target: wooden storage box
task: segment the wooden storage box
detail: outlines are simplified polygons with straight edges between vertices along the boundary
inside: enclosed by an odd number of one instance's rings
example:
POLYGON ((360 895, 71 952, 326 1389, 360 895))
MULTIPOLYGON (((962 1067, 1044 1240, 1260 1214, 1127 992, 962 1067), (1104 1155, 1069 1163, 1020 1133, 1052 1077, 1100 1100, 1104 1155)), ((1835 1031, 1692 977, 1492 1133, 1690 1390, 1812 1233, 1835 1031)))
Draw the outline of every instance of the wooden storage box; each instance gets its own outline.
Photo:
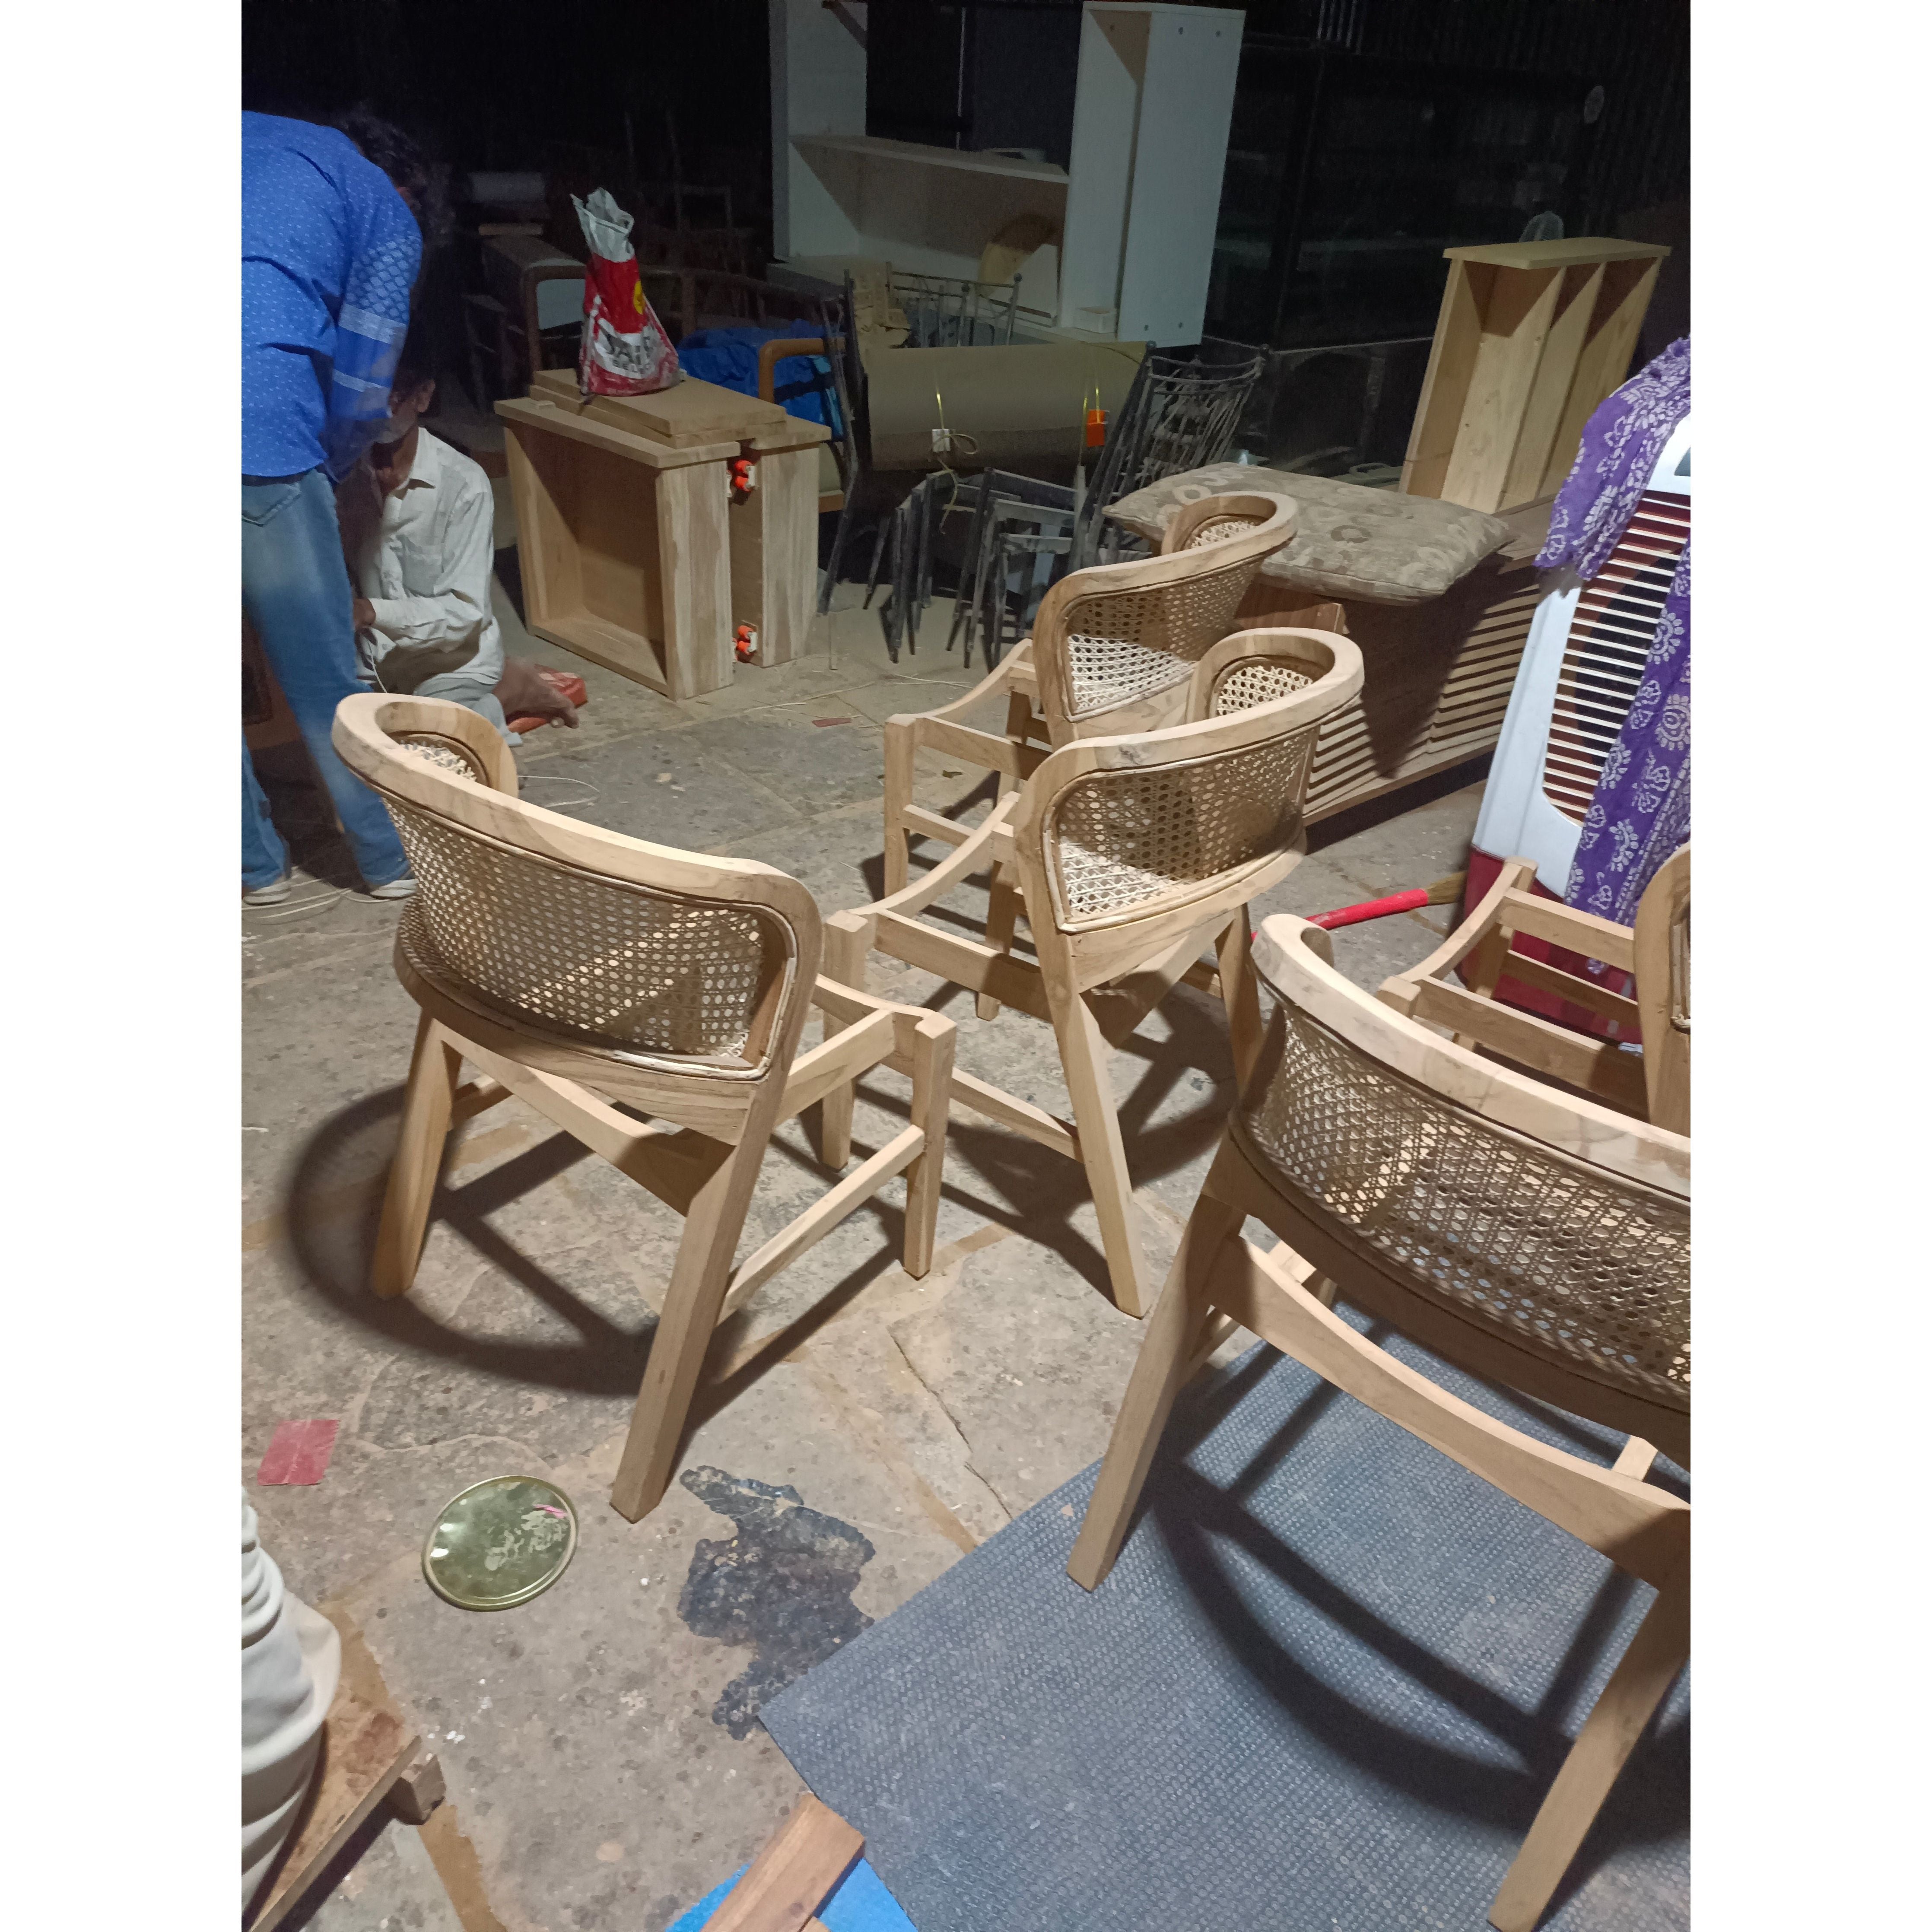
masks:
POLYGON ((572 370, 540 374, 528 398, 500 402, 518 521, 526 620, 533 633, 678 700, 721 688, 734 674, 735 627, 748 623, 758 634, 760 662, 785 662, 803 643, 816 592, 816 448, 829 432, 757 399, 689 379, 656 396, 583 398, 572 370), (741 456, 754 460, 754 486, 734 508, 730 465, 741 456))
POLYGON ((1404 494, 1438 497, 1486 512, 1528 503, 1556 492, 1574 464, 1586 419, 1600 402, 1624 381, 1667 247, 1635 242, 1580 237, 1574 239, 1450 248, 1448 279, 1401 479, 1404 494))

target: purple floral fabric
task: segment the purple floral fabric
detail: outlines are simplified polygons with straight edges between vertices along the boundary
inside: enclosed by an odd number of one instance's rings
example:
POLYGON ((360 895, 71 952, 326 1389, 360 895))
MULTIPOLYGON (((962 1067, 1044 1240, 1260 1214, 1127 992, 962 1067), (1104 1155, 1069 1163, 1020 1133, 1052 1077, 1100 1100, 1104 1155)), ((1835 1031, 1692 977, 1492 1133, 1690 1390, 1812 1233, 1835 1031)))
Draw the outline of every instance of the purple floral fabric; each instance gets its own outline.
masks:
MULTIPOLYGON (((1690 546, 1686 542, 1650 646, 1642 682, 1606 760, 1587 813, 1564 896, 1567 904, 1624 925, 1633 924, 1638 902, 1657 871, 1690 836, 1690 546)), ((1586 582, 1598 574, 1623 537, 1669 439, 1690 410, 1690 344, 1681 338, 1599 406, 1587 422, 1578 459, 1558 496, 1538 567, 1570 566, 1586 582)))
POLYGON ((1634 924, 1638 901, 1658 870, 1690 837, 1690 545, 1682 552, 1648 656, 1643 679, 1606 763, 1583 826, 1565 895, 1566 903, 1625 926, 1634 924))
POLYGON ((1556 500, 1545 545, 1535 560, 1540 569, 1570 565, 1586 582, 1595 577, 1622 538, 1667 442, 1690 407, 1690 340, 1683 338, 1670 345, 1657 358, 1599 405, 1586 424, 1579 457, 1556 500))

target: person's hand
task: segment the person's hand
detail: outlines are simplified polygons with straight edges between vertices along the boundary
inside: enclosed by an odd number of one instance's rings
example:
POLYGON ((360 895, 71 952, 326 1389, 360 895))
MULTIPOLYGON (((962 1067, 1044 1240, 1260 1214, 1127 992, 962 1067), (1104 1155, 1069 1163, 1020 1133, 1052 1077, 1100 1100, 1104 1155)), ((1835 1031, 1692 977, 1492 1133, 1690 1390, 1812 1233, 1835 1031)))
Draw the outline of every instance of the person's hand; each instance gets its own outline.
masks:
POLYGON ((353 627, 359 632, 374 628, 375 618, 372 602, 365 598, 356 597, 352 602, 352 621, 353 627))
POLYGON ((572 702, 550 682, 546 672, 526 661, 513 658, 506 659, 503 674, 494 692, 508 718, 534 718, 573 728, 577 727, 576 710, 572 702))

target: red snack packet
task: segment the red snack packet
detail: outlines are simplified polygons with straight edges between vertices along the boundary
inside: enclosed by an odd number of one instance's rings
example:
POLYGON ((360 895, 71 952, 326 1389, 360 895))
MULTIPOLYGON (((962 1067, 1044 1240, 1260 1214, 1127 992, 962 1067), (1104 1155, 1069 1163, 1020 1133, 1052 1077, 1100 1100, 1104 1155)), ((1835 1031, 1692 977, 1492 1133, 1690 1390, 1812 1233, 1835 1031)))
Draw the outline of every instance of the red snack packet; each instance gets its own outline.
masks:
POLYGON ((580 388, 585 394, 634 395, 662 392, 681 379, 676 352, 644 296, 630 236, 633 218, 619 206, 608 190, 599 188, 586 202, 572 196, 590 256, 585 286, 585 312, 579 362, 580 388))

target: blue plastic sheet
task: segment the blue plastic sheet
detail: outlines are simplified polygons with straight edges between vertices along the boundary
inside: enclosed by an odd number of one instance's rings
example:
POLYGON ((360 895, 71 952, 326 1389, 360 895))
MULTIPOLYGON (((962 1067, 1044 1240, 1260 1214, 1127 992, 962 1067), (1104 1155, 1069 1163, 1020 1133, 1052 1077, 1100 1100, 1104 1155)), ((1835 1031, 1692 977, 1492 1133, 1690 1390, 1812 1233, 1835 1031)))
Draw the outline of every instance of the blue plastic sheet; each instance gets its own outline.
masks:
MULTIPOLYGON (((916 1932, 912 1922, 870 1866, 862 1858, 856 1862, 823 1904, 818 1916, 828 1932, 916 1932)), ((668 1932, 700 1932, 748 1868, 745 1868, 718 1886, 674 1922, 668 1932)))
MULTIPOLYGON (((750 395, 758 394, 758 350, 766 341, 824 336, 818 324, 802 321, 771 328, 748 326, 704 329, 692 332, 677 346, 680 367, 691 376, 750 395)), ((822 356, 794 356, 779 360, 774 371, 774 400, 790 414, 830 427, 835 435, 841 435, 828 360, 822 356)))

